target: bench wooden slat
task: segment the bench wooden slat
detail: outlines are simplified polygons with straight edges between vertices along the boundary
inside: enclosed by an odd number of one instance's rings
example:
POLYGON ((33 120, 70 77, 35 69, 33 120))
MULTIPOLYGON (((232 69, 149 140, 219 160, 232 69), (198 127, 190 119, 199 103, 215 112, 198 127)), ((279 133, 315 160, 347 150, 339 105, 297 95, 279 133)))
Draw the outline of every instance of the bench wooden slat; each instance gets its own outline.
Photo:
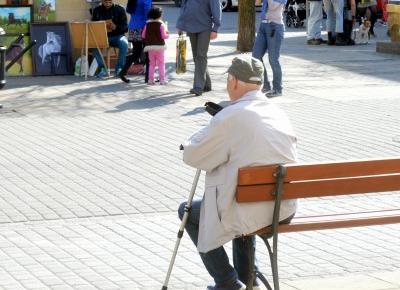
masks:
MULTIPOLYGON (((400 223, 400 209, 395 209, 391 210, 374 211, 358 213, 339 214, 319 216, 295 217, 290 224, 283 224, 279 225, 278 230, 279 233, 309 231, 351 227, 368 226, 389 224, 400 223)), ((266 227, 252 234, 269 234, 271 230, 271 227, 266 227)))
MULTIPOLYGON (((361 160, 313 164, 290 164, 286 165, 287 171, 285 178, 285 182, 294 181, 314 179, 325 179, 349 177, 400 173, 400 157, 397 158, 361 160)), ((276 179, 273 174, 277 171, 278 165, 267 165, 269 166, 247 167, 239 170, 238 185, 266 184, 275 183, 276 179)))
MULTIPOLYGON (((312 180, 300 182, 296 182, 284 183, 284 189, 282 199, 305 198, 330 196, 377 192, 393 191, 400 190, 400 174, 395 175, 377 176, 371 176, 346 179, 312 180)), ((237 202, 274 201, 274 196, 273 195, 275 188, 275 184, 269 184, 265 185, 241 186, 237 188, 236 198, 237 202)))

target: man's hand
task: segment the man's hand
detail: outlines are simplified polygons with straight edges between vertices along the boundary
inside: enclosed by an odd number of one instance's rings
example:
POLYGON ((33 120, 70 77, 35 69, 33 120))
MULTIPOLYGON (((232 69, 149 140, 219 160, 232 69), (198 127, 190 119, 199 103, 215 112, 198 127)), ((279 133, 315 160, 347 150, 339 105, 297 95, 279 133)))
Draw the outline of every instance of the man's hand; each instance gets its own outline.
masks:
POLYGON ((111 21, 110 26, 111 30, 115 30, 116 29, 116 25, 112 22, 111 21))
POLYGON ((215 40, 217 38, 218 34, 217 32, 212 31, 210 34, 210 40, 215 40))

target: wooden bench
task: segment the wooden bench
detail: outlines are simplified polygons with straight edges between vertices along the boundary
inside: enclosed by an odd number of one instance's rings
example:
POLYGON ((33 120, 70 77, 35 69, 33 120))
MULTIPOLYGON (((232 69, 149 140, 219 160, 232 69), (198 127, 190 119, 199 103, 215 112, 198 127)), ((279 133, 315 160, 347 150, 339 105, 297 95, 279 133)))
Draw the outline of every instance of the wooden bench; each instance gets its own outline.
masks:
MULTIPOLYGON (((239 172, 236 199, 238 203, 266 201, 275 201, 273 216, 273 224, 268 227, 261 229, 250 235, 259 235, 267 246, 271 262, 274 290, 279 290, 278 264, 277 259, 278 233, 309 231, 329 229, 400 223, 400 205, 393 205, 393 209, 357 212, 327 215, 294 217, 289 224, 279 224, 279 215, 281 200, 371 193, 394 191, 400 190, 400 157, 394 158, 311 164, 296 164, 276 165, 242 168, 239 172), (267 240, 272 237, 272 247, 267 240)), ((252 289, 252 282, 255 274, 259 277, 268 289, 273 289, 262 274, 251 270, 247 289, 252 289)), ((254 250, 250 255, 254 262, 254 250)))

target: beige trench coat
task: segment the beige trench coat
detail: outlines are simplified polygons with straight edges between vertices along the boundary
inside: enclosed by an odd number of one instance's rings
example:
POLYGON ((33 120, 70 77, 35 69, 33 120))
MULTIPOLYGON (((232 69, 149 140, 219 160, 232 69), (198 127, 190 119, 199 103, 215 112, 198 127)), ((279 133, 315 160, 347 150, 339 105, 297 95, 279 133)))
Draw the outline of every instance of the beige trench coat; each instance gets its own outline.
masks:
MULTIPOLYGON (((205 191, 201 207, 198 243, 197 247, 199 252, 207 252, 216 248, 241 235, 251 233, 272 223, 273 202, 244 203, 238 204, 235 200, 235 194, 237 183, 238 168, 249 166, 296 162, 296 138, 291 125, 285 113, 276 106, 270 103, 261 91, 251 91, 213 117, 208 126, 197 132, 184 143, 183 161, 191 166, 206 171, 205 186, 205 191)), ((297 200, 282 201, 280 220, 284 219, 296 212, 297 200)))

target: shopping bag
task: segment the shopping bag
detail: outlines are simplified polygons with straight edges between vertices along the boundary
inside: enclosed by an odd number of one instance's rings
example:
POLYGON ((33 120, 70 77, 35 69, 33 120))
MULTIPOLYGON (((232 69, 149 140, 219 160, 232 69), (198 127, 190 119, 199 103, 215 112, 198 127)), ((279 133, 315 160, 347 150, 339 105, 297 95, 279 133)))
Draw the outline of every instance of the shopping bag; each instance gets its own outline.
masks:
POLYGON ((177 74, 181 74, 186 72, 186 40, 183 35, 182 33, 178 38, 176 44, 176 72, 177 74))
POLYGON ((88 72, 88 76, 94 76, 97 70, 98 66, 97 60, 94 58, 93 57, 92 63, 90 65, 88 72))
POLYGON ((145 74, 145 68, 144 64, 140 64, 140 63, 138 64, 132 64, 128 70, 128 75, 140 75, 145 74))

